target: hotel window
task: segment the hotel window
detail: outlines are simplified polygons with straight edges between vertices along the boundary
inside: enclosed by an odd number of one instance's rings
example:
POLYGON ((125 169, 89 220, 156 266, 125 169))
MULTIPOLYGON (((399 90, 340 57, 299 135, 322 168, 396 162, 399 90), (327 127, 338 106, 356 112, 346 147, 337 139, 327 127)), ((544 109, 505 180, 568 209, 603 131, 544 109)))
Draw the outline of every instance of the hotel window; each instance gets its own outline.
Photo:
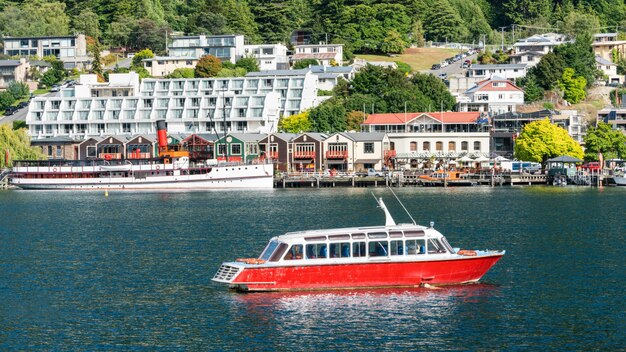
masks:
POLYGON ((56 146, 56 155, 57 157, 61 157, 62 155, 62 150, 61 146, 56 146))
POLYGON ((364 143, 364 153, 365 153, 369 154, 374 153, 374 143, 368 142, 366 143, 364 143))
POLYGON ((461 143, 461 150, 464 151, 468 151, 468 142, 464 141, 462 142, 461 143))
POLYGON ((456 143, 454 141, 450 141, 448 144, 448 151, 451 152, 456 151, 456 143))
POLYGON ((436 151, 443 151, 443 142, 439 141, 437 142, 436 143, 436 151))
POLYGON ((370 241, 368 245, 368 253, 370 257, 384 256, 388 256, 389 254, 389 242, 387 241, 370 241))
POLYGON ((241 144, 232 144, 231 147, 231 154, 236 155, 240 155, 241 153, 241 144))
POLYGON ((423 150, 426 151, 430 151, 430 142, 423 142, 423 150))
POLYGON ((131 133, 131 124, 129 123, 123 123, 122 126, 123 132, 126 133, 131 133))
POLYGON ((481 148, 481 142, 479 141, 475 141, 474 144, 474 151, 479 151, 481 148))
POLYGON ((410 151, 417 151, 417 142, 410 142, 410 151))

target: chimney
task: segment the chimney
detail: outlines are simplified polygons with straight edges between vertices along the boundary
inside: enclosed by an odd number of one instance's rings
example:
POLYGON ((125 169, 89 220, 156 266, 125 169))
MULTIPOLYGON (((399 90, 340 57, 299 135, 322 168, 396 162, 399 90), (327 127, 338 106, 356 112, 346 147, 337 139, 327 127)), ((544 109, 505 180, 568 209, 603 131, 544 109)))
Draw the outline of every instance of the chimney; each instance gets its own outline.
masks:
POLYGON ((159 153, 160 153, 167 150, 167 132, 165 120, 158 120, 157 122, 156 120, 157 129, 157 133, 158 147, 159 153))

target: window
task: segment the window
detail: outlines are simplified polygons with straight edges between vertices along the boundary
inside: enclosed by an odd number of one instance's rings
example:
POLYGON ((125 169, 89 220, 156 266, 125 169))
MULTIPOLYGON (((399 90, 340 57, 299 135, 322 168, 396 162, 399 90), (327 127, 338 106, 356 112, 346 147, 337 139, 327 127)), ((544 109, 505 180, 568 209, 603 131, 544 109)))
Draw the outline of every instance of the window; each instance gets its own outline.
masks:
POLYGON ((62 150, 61 146, 56 146, 56 155, 57 157, 61 157, 62 155, 62 150))
POLYGON ((417 142, 410 142, 410 151, 417 151, 417 142))
POLYGON ((287 252, 284 257, 284 260, 301 260, 303 257, 303 245, 299 244, 296 244, 291 246, 291 248, 287 252))
POLYGON ((389 250, 388 252, 389 242, 387 241, 371 241, 370 243, 369 241, 368 252, 370 257, 383 256, 388 256, 389 250))
POLYGON ((307 244, 306 247, 306 255, 307 259, 323 259, 327 258, 327 245, 324 243, 317 243, 315 244, 307 244))
POLYGON ((443 142, 439 141, 437 141, 436 144, 436 151, 443 151, 443 142))
POLYGON ((288 245, 285 243, 280 243, 278 246, 278 247, 273 253, 269 259, 269 261, 274 262, 278 261, 283 255, 283 254, 287 249, 288 245))
POLYGON ((429 254, 440 253, 444 253, 447 251, 446 250, 439 240, 435 239, 432 239, 428 240, 428 252, 429 254))
POLYGON ((404 248, 403 241, 401 240, 395 240, 390 242, 390 254, 393 255, 404 255, 404 248))
POLYGON ((449 141, 448 146, 448 151, 451 152, 456 151, 456 142, 452 141, 449 141))
POLYGON ((225 155, 226 153, 226 145, 224 144, 219 144, 218 147, 218 155, 225 155))
POLYGON ((374 143, 368 142, 366 143, 364 143, 364 153, 368 153, 369 154, 374 153, 374 143))
POLYGON ((261 255, 260 259, 267 261, 274 252, 275 250, 278 246, 279 242, 275 241, 270 241, 261 255))
POLYGON ((96 157, 96 146, 87 146, 86 150, 87 156, 88 157, 96 157))
POLYGON ((426 151, 430 151, 430 142, 423 142, 423 150, 426 151))
POLYGON ((353 242, 352 247, 352 256, 355 257, 365 257, 366 255, 366 249, 365 242, 353 242))
POLYGON ((475 141, 474 144, 474 151, 479 151, 481 148, 481 142, 479 141, 475 141))
POLYGON ((468 142, 464 141, 462 142, 461 143, 461 150, 463 151, 467 151, 468 149, 468 142))
POLYGON ((241 153, 241 144, 232 144, 231 147, 231 154, 236 155, 240 155, 241 153))
POLYGON ((331 243, 329 247, 330 251, 329 252, 330 257, 333 258, 343 258, 350 257, 350 243, 346 242, 342 242, 344 243, 331 243))
POLYGON ((406 240, 406 249, 407 255, 413 255, 424 254, 425 252, 425 241, 422 239, 409 239, 411 240, 406 240))

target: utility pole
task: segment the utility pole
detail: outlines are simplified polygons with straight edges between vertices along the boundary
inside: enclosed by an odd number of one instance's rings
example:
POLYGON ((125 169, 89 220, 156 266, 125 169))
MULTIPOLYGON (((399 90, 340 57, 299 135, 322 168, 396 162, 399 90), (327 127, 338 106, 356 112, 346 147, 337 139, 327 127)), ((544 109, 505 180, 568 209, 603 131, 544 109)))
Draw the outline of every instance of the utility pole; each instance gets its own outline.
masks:
POLYGON ((500 27, 501 31, 501 51, 504 52, 504 28, 506 27, 500 27))
POLYGON ((167 57, 168 51, 168 37, 167 28, 165 31, 165 51, 167 57))
POLYGON ((513 42, 514 44, 515 42, 515 26, 517 25, 513 24, 512 26, 513 42))

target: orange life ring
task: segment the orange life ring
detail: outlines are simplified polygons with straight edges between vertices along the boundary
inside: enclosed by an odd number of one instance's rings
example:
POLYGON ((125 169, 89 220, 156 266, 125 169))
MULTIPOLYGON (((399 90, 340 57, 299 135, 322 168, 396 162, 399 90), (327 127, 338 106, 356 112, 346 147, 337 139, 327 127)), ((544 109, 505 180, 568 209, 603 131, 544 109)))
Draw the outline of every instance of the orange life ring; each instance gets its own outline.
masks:
POLYGON ((157 171, 160 170, 160 166, 158 165, 156 165, 156 169, 157 171))
POLYGON ((456 253, 459 255, 468 256, 475 256, 477 255, 476 251, 472 250, 460 250, 456 253))
POLYGON ((266 262, 265 260, 254 258, 239 258, 235 260, 238 262, 242 262, 248 264, 262 264, 266 262))
POLYGON ((105 160, 112 160, 112 155, 108 154, 105 155, 105 160))
POLYGON ((52 170, 53 172, 57 172, 57 168, 55 166, 52 170))

